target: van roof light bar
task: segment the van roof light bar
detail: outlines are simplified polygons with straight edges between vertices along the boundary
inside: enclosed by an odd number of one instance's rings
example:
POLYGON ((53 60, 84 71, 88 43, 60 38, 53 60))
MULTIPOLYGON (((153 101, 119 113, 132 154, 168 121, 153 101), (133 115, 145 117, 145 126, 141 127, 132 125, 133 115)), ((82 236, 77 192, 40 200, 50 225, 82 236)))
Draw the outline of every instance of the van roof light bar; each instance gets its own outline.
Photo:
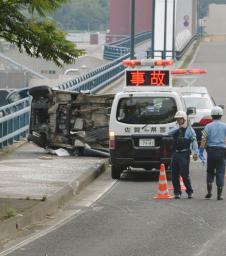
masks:
POLYGON ((184 86, 188 86, 190 87, 195 83, 198 78, 199 75, 202 75, 207 74, 207 70, 205 69, 193 68, 195 69, 179 69, 171 70, 171 75, 175 75, 178 79, 183 79, 186 85, 184 86))
POLYGON ((159 66, 172 66, 173 64, 173 60, 160 60, 146 59, 138 60, 135 59, 131 60, 123 60, 123 66, 127 67, 144 66, 152 66, 150 67, 159 66))
POLYGON ((207 74, 207 70, 205 69, 174 69, 176 70, 172 70, 171 73, 173 75, 195 75, 195 74, 199 75, 203 74, 207 74))

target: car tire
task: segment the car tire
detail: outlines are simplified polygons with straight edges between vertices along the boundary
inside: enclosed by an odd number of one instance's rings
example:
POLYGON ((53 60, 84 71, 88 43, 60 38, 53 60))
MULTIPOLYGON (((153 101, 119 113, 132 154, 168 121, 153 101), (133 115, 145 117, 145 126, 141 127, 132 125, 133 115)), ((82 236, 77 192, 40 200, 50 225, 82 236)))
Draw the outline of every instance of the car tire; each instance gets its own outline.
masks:
POLYGON ((32 135, 34 134, 29 134, 27 138, 28 141, 32 141, 32 142, 40 147, 45 148, 46 148, 47 144, 48 145, 46 137, 47 136, 43 133, 44 134, 32 135))
POLYGON ((120 176, 122 172, 122 167, 118 165, 112 165, 111 168, 111 175, 112 179, 120 179, 120 176))

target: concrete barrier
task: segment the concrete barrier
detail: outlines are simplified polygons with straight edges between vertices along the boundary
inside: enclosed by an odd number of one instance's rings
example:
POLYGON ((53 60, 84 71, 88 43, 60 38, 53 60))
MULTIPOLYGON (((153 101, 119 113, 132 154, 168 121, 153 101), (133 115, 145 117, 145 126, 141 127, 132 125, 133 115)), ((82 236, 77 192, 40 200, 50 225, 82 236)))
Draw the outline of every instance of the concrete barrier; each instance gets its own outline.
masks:
POLYGON ((107 169, 109 163, 108 159, 103 159, 97 168, 93 167, 89 169, 83 173, 75 180, 63 187, 57 192, 51 196, 46 199, 46 201, 37 201, 37 204, 31 208, 25 211, 24 214, 20 214, 0 222, 0 239, 3 240, 16 237, 19 232, 25 228, 46 218, 46 217, 55 213, 62 207, 71 199, 75 196, 90 183, 95 179, 102 173, 107 169))

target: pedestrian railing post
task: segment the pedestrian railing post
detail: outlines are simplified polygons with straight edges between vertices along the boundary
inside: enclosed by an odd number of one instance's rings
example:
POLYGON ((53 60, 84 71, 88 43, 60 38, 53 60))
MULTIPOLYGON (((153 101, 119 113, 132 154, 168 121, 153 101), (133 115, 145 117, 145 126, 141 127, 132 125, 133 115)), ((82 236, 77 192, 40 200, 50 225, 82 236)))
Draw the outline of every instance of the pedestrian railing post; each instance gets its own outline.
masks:
POLYGON ((9 145, 14 143, 14 142, 19 140, 20 138, 25 136, 29 129, 30 118, 27 118, 26 117, 27 114, 30 117, 31 105, 31 98, 29 95, 29 97, 22 99, 8 105, 4 106, 0 108, 0 113, 2 113, 2 116, 0 118, 0 148, 2 148, 9 145))

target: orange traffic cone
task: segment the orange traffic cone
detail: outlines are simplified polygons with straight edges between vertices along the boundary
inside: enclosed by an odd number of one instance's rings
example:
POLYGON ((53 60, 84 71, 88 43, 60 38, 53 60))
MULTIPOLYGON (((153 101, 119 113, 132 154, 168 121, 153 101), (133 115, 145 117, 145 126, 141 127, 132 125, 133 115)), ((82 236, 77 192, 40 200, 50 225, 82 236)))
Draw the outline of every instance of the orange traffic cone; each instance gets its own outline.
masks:
MULTIPOLYGON (((186 188, 183 181, 183 179, 180 175, 180 185, 181 191, 184 190, 186 190, 186 188)), ((172 184, 169 189, 170 190, 174 190, 174 188, 173 184, 172 184)))
POLYGON ((165 169, 165 165, 163 164, 160 165, 159 183, 158 191, 155 197, 153 198, 158 199, 171 199, 174 197, 169 193, 168 188, 166 174, 165 169))

